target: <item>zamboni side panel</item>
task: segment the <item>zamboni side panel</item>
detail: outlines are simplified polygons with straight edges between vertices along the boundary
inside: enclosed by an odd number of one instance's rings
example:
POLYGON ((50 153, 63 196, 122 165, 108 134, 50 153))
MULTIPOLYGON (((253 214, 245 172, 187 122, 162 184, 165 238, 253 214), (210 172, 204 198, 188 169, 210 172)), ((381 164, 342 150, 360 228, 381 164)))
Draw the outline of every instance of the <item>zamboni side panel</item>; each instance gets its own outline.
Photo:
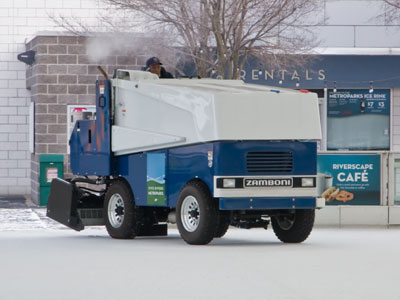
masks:
POLYGON ((168 158, 167 185, 169 204, 170 207, 175 207, 181 190, 187 182, 193 179, 198 179, 203 181, 208 187, 211 192, 213 191, 214 162, 213 157, 213 151, 214 143, 207 143, 190 146, 173 148, 169 150, 168 158))
MULTIPOLYGON (((122 177, 130 184, 134 195, 136 205, 141 206, 162 206, 175 207, 180 192, 184 185, 189 181, 197 178, 205 182, 212 192, 213 186, 213 168, 208 166, 208 162, 209 152, 212 153, 213 143, 208 143, 199 145, 179 147, 166 150, 127 155, 116 156, 113 160, 113 168, 112 173, 122 177), (149 180, 153 172, 150 168, 154 168, 153 162, 156 157, 161 155, 165 157, 165 203, 162 202, 158 204, 151 200, 149 185, 149 180)), ((157 164, 159 170, 163 167, 158 161, 157 164)))
POLYGON ((175 207, 181 190, 188 181, 196 178, 203 181, 213 194, 214 188, 214 176, 277 176, 316 175, 316 142, 298 142, 284 141, 280 142, 262 141, 219 141, 207 143, 173 148, 166 150, 119 156, 114 157, 113 174, 124 177, 129 183, 132 188, 134 194, 136 205, 145 206, 155 206, 148 201, 148 189, 147 185, 148 169, 148 156, 154 154, 165 154, 165 186, 166 206, 175 207), (247 169, 246 156, 249 152, 290 152, 293 156, 293 167, 291 172, 251 172, 247 169))
POLYGON ((111 102, 111 82, 107 80, 102 83, 98 81, 96 84, 96 120, 85 120, 77 121, 74 128, 70 139, 71 167, 72 173, 76 175, 89 175, 106 176, 111 174, 111 102))

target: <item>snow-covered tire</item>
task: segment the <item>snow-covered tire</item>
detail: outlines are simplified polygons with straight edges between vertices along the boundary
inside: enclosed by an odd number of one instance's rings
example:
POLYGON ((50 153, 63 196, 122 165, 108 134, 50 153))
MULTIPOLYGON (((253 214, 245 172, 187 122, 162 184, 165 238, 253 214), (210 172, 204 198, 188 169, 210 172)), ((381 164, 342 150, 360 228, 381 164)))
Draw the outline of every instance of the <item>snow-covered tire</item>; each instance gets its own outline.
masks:
POLYGON ((130 188, 124 181, 118 180, 110 185, 105 195, 103 213, 104 218, 107 231, 112 238, 121 239, 133 239, 136 235, 136 209, 132 193, 130 188))
POLYGON ((291 213, 278 215, 271 218, 272 227, 276 236, 278 237, 278 239, 285 243, 300 243, 307 239, 312 230, 314 222, 315 214, 315 210, 304 209, 302 210, 296 210, 291 213))
POLYGON ((220 211, 218 223, 216 231, 215 238, 222 238, 227 232, 229 228, 230 223, 230 219, 228 213, 224 211, 220 211))
POLYGON ((181 191, 178 199, 176 211, 177 213, 177 226, 181 236, 187 244, 198 245, 202 245, 210 243, 215 236, 218 223, 218 211, 215 199, 213 199, 207 186, 203 182, 197 181, 193 181, 186 184, 181 191))

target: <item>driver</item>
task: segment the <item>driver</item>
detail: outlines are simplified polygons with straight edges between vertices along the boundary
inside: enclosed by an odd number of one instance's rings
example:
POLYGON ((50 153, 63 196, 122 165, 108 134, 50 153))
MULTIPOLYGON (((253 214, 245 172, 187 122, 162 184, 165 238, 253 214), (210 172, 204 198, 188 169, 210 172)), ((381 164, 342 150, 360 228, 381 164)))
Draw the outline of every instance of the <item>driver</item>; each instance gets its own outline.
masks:
POLYGON ((160 62, 159 58, 155 57, 150 57, 146 62, 146 71, 150 71, 150 72, 159 76, 159 78, 174 78, 172 74, 166 71, 164 67, 162 67, 162 63, 160 62))

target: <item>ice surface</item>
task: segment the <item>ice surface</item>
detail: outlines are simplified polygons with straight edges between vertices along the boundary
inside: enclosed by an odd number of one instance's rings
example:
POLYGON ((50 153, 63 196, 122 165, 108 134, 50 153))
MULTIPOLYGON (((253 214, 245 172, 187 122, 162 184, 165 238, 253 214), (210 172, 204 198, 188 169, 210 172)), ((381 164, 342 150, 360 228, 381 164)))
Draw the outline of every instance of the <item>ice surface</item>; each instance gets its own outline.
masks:
POLYGON ((4 217, 4 209, 0 214, 0 300, 6 300, 117 299, 246 299, 296 300, 389 299, 400 299, 398 288, 400 264, 400 228, 382 229, 329 229, 315 228, 306 243, 292 245, 280 243, 271 230, 254 229, 250 230, 230 229, 224 238, 215 240, 208 246, 190 246, 180 239, 177 229, 170 230, 168 237, 138 238, 134 240, 117 240, 109 238, 104 228, 98 226, 78 233, 45 219, 44 210, 27 210, 6 211, 9 217, 27 219, 19 225, 5 225, 13 223, 4 217))

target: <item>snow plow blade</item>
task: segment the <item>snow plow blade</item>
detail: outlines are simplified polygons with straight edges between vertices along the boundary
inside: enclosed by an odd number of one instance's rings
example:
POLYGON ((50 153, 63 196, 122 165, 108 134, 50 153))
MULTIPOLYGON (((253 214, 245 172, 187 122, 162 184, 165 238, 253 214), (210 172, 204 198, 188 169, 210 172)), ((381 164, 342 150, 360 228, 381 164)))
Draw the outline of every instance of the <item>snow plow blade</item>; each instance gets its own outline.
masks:
POLYGON ((48 199, 47 210, 47 216, 52 219, 68 227, 77 231, 80 231, 84 229, 84 226, 79 216, 78 211, 78 205, 80 194, 78 189, 75 184, 66 181, 58 178, 52 180, 50 194, 48 199))

